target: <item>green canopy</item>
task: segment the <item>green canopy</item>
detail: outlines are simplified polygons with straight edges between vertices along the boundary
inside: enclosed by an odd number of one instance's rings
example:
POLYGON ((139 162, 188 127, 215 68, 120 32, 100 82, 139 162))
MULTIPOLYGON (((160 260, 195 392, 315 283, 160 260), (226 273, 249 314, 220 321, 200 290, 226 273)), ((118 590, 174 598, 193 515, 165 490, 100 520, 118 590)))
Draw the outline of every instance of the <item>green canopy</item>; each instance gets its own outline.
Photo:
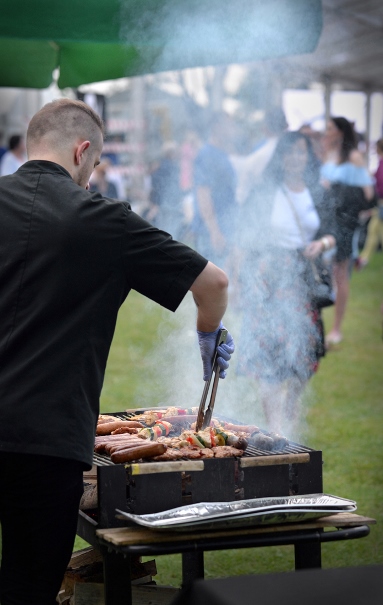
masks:
POLYGON ((59 88, 75 87, 86 83, 163 71, 210 65, 251 62, 261 59, 312 52, 316 48, 322 28, 321 0, 193 0, 0 0, 0 86, 47 88, 53 80, 52 72, 59 67, 59 88))

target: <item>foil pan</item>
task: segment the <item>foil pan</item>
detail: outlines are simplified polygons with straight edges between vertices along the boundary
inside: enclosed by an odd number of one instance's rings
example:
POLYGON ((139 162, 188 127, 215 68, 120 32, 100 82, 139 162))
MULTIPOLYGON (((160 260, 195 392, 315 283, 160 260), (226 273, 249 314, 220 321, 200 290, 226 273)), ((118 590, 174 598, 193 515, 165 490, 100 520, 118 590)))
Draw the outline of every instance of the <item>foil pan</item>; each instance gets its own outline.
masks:
POLYGON ((139 515, 124 512, 116 508, 119 517, 149 528, 163 530, 190 531, 200 528, 209 529, 219 529, 223 528, 265 524, 277 524, 316 518, 341 512, 353 512, 357 509, 355 501, 325 494, 311 494, 303 496, 273 497, 226 502, 204 502, 180 507, 158 513, 139 515))

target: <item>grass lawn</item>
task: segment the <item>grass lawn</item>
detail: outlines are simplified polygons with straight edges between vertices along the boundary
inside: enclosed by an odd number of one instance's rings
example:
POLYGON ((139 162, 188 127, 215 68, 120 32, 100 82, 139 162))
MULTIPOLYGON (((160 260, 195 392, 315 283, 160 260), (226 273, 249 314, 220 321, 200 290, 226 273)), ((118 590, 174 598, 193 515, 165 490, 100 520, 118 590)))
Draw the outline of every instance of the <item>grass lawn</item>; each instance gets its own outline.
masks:
MULTIPOLYGON (((365 269, 352 275, 350 300, 344 324, 344 340, 323 359, 318 373, 311 381, 305 402, 307 414, 302 444, 323 451, 324 469, 324 492, 356 500, 359 513, 377 519, 368 538, 322 545, 322 564, 323 568, 375 564, 383 564, 383 352, 381 304, 383 300, 383 254, 378 252, 365 269)), ((195 310, 192 301, 185 301, 176 314, 170 314, 133 292, 121 310, 108 364, 101 403, 101 412, 118 411, 131 407, 149 406, 161 404, 198 405, 203 386, 201 368, 193 328, 195 310)), ((244 574, 288 571, 294 568, 293 548, 288 546, 205 553, 205 573, 207 578, 244 574)), ((219 411, 232 409, 231 416, 262 425, 262 416, 254 397, 232 371, 218 392, 216 407, 219 411)), ((158 574, 155 579, 158 583, 179 586, 181 582, 181 555, 157 557, 158 574)), ((234 335, 237 318, 230 309, 227 315, 227 324, 234 335)), ((330 331, 333 309, 326 309, 324 315, 326 330, 330 331)), ((76 549, 85 546, 81 539, 77 539, 76 549)))

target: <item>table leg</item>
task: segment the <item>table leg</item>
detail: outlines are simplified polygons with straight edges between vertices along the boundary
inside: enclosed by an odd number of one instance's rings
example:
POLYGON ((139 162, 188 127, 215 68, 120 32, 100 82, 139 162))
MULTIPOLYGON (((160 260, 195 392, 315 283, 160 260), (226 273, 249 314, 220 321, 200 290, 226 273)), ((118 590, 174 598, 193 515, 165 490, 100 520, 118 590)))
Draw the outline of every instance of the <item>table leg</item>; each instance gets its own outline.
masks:
POLYGON ((184 588, 189 585, 195 580, 204 578, 204 555, 203 551, 199 551, 195 552, 186 552, 182 554, 182 587, 184 588))
POLYGON ((315 568, 321 568, 321 543, 297 543, 294 545, 295 559, 295 569, 297 570, 315 568))
POLYGON ((103 559, 104 581, 104 593, 105 605, 132 605, 131 577, 130 568, 130 556, 118 554, 114 552, 109 552, 104 547, 102 550, 103 559))

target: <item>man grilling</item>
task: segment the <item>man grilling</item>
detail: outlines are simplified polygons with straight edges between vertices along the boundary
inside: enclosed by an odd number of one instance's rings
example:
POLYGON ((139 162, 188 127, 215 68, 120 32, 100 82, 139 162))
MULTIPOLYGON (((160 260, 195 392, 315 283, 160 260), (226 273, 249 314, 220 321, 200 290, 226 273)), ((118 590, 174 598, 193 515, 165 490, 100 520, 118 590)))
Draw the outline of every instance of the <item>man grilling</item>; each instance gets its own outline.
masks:
MULTIPOLYGON (((98 115, 84 102, 61 99, 47 104, 31 119, 27 134, 28 161, 13 174, 0 179, 0 201, 2 213, 0 228, 0 317, 0 521, 2 528, 2 558, 0 576, 0 600, 3 605, 53 605, 73 549, 79 504, 83 489, 83 471, 91 468, 100 394, 119 307, 132 289, 174 312, 188 291, 192 292, 197 308, 197 328, 205 379, 209 377, 218 330, 227 305, 228 279, 223 271, 188 247, 172 239, 170 235, 155 228, 134 213, 127 202, 117 202, 88 190, 91 173, 99 163, 103 145, 103 125, 98 115)), ((235 346, 229 334, 226 343, 218 348, 220 374, 223 378, 235 346)))

